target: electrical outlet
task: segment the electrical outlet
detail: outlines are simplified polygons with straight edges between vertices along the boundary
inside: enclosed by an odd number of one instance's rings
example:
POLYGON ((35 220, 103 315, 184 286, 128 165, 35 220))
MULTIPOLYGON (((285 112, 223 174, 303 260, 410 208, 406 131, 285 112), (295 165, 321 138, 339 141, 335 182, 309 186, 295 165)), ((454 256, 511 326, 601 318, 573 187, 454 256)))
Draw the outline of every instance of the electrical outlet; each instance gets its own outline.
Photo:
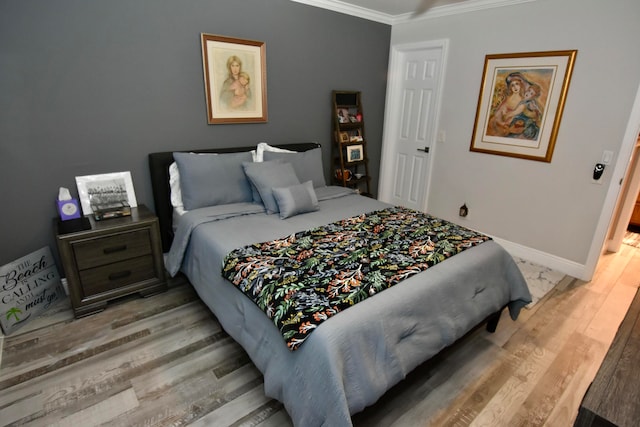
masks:
POLYGON ((467 218, 469 213, 469 209, 465 202, 459 209, 459 216, 466 219, 467 218))

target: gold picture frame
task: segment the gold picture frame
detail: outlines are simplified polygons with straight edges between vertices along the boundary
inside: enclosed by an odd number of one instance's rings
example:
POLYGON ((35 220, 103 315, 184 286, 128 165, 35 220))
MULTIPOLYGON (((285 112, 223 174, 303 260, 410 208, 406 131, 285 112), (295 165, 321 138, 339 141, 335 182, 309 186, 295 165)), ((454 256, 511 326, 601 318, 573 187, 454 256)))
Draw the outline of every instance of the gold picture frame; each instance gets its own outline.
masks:
POLYGON ((208 124, 249 123, 267 122, 266 67, 266 47, 264 42, 201 33, 204 78, 208 124))
POLYGON ((577 50, 555 51, 486 55, 471 144, 470 151, 500 155, 546 162, 551 162, 552 157, 575 61, 577 50))

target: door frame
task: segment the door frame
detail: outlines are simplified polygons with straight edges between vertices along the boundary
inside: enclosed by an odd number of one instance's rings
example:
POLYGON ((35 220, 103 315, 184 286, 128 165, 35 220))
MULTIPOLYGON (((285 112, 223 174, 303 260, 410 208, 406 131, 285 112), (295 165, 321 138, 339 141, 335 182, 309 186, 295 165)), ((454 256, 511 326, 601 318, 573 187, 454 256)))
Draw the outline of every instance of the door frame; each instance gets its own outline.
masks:
POLYGON ((584 267, 582 280, 591 280, 597 266, 598 261, 608 242, 607 237, 610 231, 616 232, 609 229, 617 222, 619 223, 615 226, 619 229, 628 226, 622 222, 616 220, 614 213, 618 200, 621 196, 622 183, 625 177, 627 169, 630 164, 630 159, 636 143, 640 129, 640 85, 639 85, 621 146, 600 217, 584 267))
MULTIPOLYGON (((434 123, 431 140, 435 142, 439 126, 439 121, 442 104, 442 96, 446 72, 448 54, 449 38, 413 43, 393 45, 390 48, 390 56, 388 72, 388 88, 386 96, 381 155, 378 198, 383 201, 390 201, 393 189, 393 173, 396 145, 394 136, 400 123, 396 112, 401 111, 401 100, 402 78, 397 77, 403 74, 402 60, 405 53, 415 51, 441 49, 441 60, 436 95, 435 93, 434 123)), ((436 144, 431 144, 428 159, 426 182, 421 210, 426 212, 428 203, 436 144)))
POLYGON ((607 251, 612 252, 618 252, 621 246, 632 216, 640 189, 640 148, 639 144, 640 140, 639 136, 632 153, 621 187, 608 236, 607 247, 607 251))

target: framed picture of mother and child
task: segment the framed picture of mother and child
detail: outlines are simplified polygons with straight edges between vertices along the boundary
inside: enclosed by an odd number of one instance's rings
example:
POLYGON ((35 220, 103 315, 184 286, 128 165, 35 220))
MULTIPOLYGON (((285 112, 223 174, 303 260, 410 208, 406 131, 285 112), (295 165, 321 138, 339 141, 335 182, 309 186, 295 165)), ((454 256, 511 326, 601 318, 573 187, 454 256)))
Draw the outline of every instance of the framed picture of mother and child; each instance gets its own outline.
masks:
POLYGON ((556 139, 569 86, 577 51, 573 50, 557 51, 486 55, 470 150, 480 152, 521 158, 546 162, 551 162, 556 139))
POLYGON ((210 124, 267 122, 266 71, 266 48, 264 42, 234 38, 203 33, 201 35, 204 77, 208 122, 210 124))

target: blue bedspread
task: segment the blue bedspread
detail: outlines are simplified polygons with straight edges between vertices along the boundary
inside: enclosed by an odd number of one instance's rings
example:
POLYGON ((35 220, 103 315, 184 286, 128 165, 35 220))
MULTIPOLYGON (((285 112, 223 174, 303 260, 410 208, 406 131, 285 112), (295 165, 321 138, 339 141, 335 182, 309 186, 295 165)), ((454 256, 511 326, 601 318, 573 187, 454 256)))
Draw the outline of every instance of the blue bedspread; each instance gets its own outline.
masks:
POLYGON ((525 281, 511 256, 493 240, 469 249, 399 283, 395 286, 361 302, 322 323, 297 351, 289 351, 278 329, 256 305, 220 275, 223 258, 235 248, 262 241, 267 241, 345 218, 390 207, 379 201, 327 187, 331 197, 325 197, 323 189, 318 189, 320 210, 283 220, 259 211, 234 213, 190 212, 180 224, 167 266, 176 266, 186 274, 202 299, 214 313, 224 328, 247 352, 258 369, 264 374, 265 394, 282 401, 296 426, 351 426, 351 415, 372 404, 417 366, 457 340, 488 316, 507 305, 513 319, 517 318, 520 309, 531 300, 525 281))

